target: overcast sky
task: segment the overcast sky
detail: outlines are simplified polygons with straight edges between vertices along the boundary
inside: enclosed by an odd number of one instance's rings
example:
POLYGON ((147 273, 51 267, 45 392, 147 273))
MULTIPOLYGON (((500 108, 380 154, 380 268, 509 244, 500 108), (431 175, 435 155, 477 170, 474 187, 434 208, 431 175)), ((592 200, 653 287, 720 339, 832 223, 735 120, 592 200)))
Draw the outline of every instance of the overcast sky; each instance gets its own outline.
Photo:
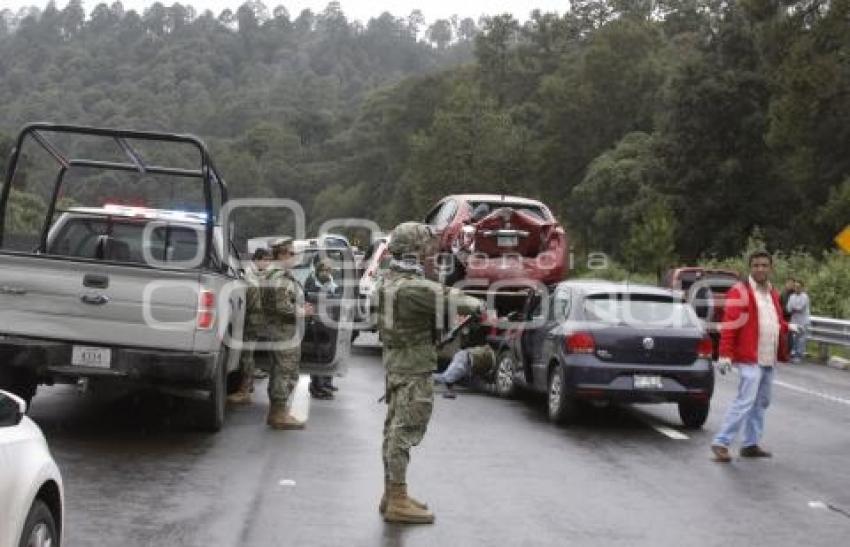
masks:
MULTIPOLYGON (((386 10, 397 16, 405 16, 415 9, 420 9, 428 21, 440 18, 447 18, 454 14, 475 19, 484 14, 490 15, 505 13, 511 13, 520 20, 525 20, 530 12, 536 8, 546 11, 556 11, 562 14, 569 6, 568 0, 418 0, 342 0, 341 5, 345 14, 351 19, 357 19, 364 22, 386 10)), ((330 0, 264 0, 264 4, 271 9, 279 4, 285 6, 294 18, 302 9, 309 8, 315 12, 321 12, 330 0)), ((180 3, 193 5, 199 13, 209 8, 218 15, 226 7, 234 9, 244 2, 238 0, 188 0, 180 3)), ((23 6, 35 5, 42 8, 46 5, 48 0, 0 0, 0 7, 16 10, 23 6)), ((146 7, 154 3, 154 0, 121 0, 126 9, 135 9, 141 13, 146 7)), ((84 6, 87 12, 101 2, 97 0, 84 0, 84 6)), ((56 5, 61 9, 67 4, 67 0, 56 0, 56 5)), ((159 0, 166 5, 171 5, 175 0, 159 0)), ((108 5, 114 0, 104 0, 108 5)))

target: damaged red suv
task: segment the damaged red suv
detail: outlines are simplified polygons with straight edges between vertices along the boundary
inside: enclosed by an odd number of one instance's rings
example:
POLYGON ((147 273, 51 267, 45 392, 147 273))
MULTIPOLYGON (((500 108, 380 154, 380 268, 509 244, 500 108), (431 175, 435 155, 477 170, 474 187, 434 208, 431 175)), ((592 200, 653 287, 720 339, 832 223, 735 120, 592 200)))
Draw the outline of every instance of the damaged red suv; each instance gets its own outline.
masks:
POLYGON ((489 284, 500 282, 507 287, 515 280, 519 285, 530 282, 550 284, 563 280, 567 273, 567 240, 565 232, 546 205, 538 201, 520 197, 492 194, 462 194, 447 196, 438 202, 426 216, 424 222, 432 227, 439 237, 440 254, 431 273, 448 285, 464 279, 473 279, 489 284))

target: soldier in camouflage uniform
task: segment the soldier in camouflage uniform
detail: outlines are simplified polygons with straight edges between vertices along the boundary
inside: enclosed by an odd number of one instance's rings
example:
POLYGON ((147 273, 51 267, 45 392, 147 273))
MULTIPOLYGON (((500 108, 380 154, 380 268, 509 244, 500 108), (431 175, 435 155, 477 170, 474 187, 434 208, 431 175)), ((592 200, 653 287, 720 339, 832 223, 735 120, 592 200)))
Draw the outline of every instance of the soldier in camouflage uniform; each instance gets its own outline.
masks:
POLYGON ((270 363, 268 386, 268 396, 271 404, 266 424, 275 429, 299 429, 304 427, 304 423, 293 416, 287 406, 287 402, 298 381, 299 371, 301 334, 298 328, 298 318, 306 315, 303 290, 298 282, 289 271, 295 257, 292 238, 287 237, 275 241, 271 246, 273 264, 262 274, 261 305, 265 321, 264 334, 272 346, 269 351, 270 363))
POLYGON ((435 252, 434 238, 429 226, 409 221, 400 225, 392 232, 389 247, 393 257, 390 267, 378 285, 378 324, 383 344, 383 361, 386 368, 386 397, 388 408, 383 435, 383 458, 385 477, 385 491, 379 507, 386 521, 405 523, 432 523, 435 518, 426 505, 407 496, 406 479, 410 448, 419 444, 424 437, 433 407, 433 383, 431 374, 436 369, 435 326, 444 310, 464 314, 481 313, 483 305, 479 301, 460 292, 423 278, 422 261, 435 252))
POLYGON ((228 397, 228 402, 235 404, 247 404, 251 402, 255 369, 254 352, 258 335, 264 324, 264 319, 261 302, 260 279, 268 265, 270 256, 266 249, 260 248, 253 255, 251 265, 245 269, 244 281, 246 282, 246 311, 242 342, 242 349, 240 359, 241 381, 238 391, 228 397))

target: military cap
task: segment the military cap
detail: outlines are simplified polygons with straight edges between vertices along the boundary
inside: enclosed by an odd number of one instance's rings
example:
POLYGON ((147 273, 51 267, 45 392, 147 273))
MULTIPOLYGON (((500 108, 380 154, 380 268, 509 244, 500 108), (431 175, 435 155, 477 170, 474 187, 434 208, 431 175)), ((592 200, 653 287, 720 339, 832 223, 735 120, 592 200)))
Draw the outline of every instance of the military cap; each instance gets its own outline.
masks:
POLYGON ((434 233, 432 229, 429 225, 417 222, 406 222, 398 225, 390 234, 390 241, 388 247, 389 252, 394 255, 414 254, 420 252, 426 248, 434 238, 434 233))

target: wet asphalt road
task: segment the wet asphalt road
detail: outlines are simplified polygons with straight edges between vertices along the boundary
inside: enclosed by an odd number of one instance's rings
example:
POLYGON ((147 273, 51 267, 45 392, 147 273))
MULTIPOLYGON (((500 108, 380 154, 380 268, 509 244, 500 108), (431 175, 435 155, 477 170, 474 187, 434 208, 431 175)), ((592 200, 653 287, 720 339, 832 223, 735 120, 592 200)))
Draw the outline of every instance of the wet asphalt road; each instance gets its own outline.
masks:
POLYGON ((263 425, 267 403, 260 383, 255 405, 230 411, 224 431, 214 436, 192 432, 181 417, 183 407, 167 398, 149 397, 105 403, 82 397, 71 387, 41 388, 31 413, 44 431, 65 479, 67 510, 66 546, 285 546, 666 545, 847 545, 850 537, 850 373, 812 365, 781 369, 768 418, 764 445, 776 453, 772 460, 717 465, 709 460, 708 446, 734 390, 734 379, 719 376, 713 411, 703 431, 684 431, 672 405, 595 411, 571 428, 552 427, 546 420, 541 399, 525 397, 511 402, 465 391, 454 401, 439 397, 426 441, 414 451, 409 480, 412 494, 432 504, 438 517, 434 526, 406 527, 385 524, 376 512, 382 486, 380 435, 385 407, 375 402, 382 389, 381 351, 362 336, 354 349, 349 375, 336 381, 341 388, 335 401, 312 401, 306 431, 271 432, 263 425))

